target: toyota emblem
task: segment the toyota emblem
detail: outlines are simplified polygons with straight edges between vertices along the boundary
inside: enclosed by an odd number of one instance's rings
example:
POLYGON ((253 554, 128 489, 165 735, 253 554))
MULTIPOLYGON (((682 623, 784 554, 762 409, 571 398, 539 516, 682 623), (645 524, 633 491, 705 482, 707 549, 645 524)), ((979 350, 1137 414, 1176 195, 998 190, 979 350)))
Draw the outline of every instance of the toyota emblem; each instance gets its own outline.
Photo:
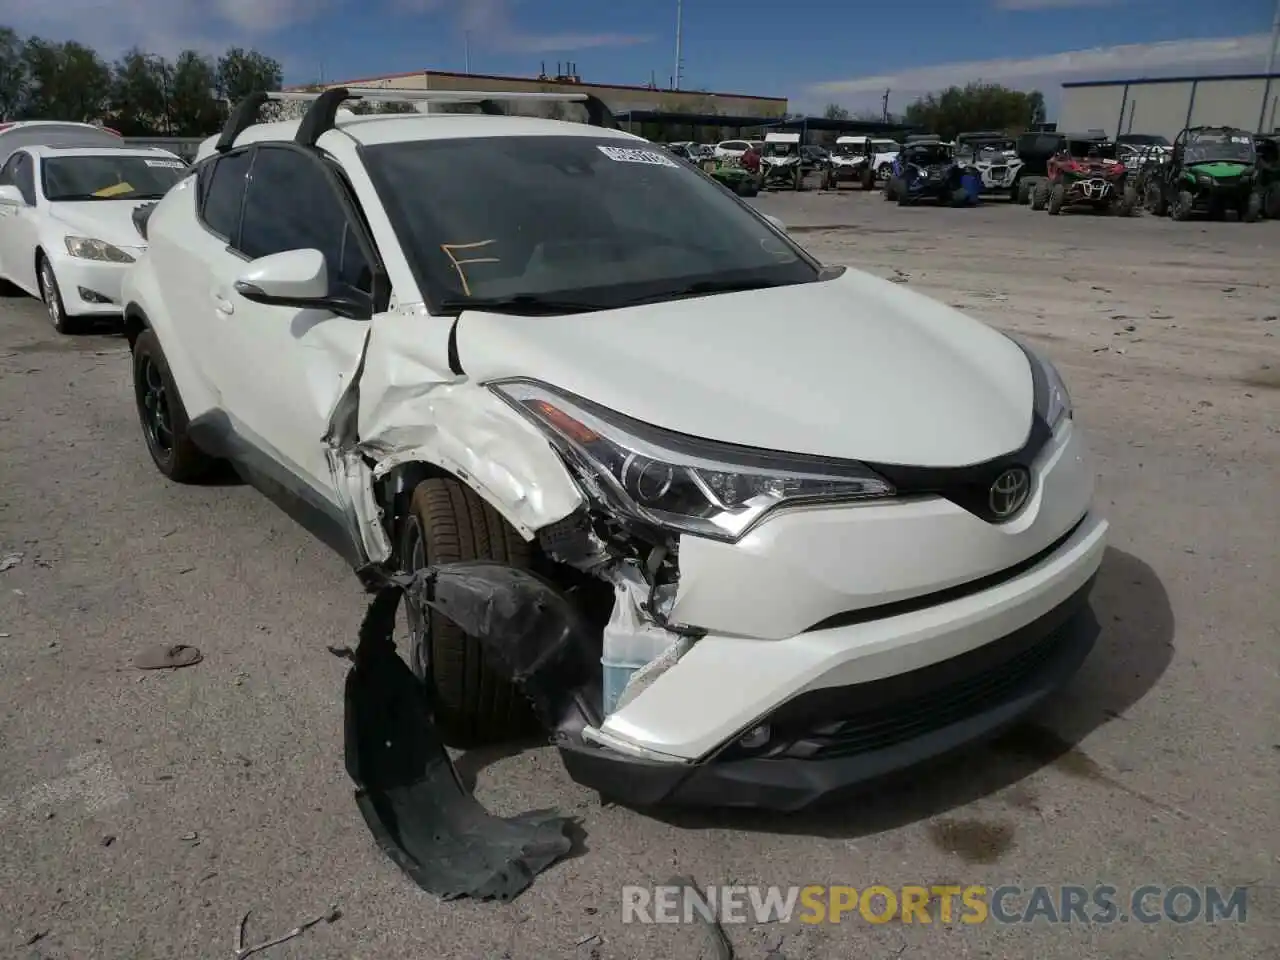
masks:
POLYGON ((998 520, 1005 520, 1014 516, 1025 504, 1029 497, 1031 485, 1029 472, 1023 467, 1013 467, 1000 474, 992 484, 989 491, 988 506, 994 518, 998 520))

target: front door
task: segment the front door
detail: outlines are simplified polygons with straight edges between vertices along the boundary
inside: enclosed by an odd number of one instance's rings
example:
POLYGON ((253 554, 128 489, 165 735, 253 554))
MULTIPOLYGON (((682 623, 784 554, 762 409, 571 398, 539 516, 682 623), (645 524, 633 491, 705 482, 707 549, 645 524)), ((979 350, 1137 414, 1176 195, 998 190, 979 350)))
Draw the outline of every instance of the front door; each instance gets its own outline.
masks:
POLYGON ((316 155, 288 145, 263 145, 254 149, 238 228, 231 243, 209 260, 209 284, 204 290, 210 335, 206 361, 221 397, 222 405, 238 436, 334 505, 339 503, 323 439, 335 406, 357 371, 370 325, 368 320, 343 318, 323 310, 261 305, 238 295, 234 285, 256 258, 291 250, 318 249, 325 255, 332 286, 372 292, 373 269, 363 228, 351 222, 339 186, 316 155))
POLYGON ((11 205, 0 205, 0 273, 17 286, 33 295, 39 295, 35 265, 35 252, 37 245, 37 200, 34 161, 28 153, 20 151, 11 156, 0 173, 0 181, 17 187, 22 194, 22 202, 11 205))

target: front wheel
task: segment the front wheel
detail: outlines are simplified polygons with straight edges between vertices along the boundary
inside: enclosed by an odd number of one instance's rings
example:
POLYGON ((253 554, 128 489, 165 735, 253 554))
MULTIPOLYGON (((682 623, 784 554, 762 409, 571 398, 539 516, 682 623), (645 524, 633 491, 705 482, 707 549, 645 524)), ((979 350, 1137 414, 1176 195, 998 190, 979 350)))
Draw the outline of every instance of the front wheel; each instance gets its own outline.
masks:
POLYGON ((1032 191, 1030 204, 1033 211, 1041 211, 1045 209, 1049 198, 1049 188, 1046 181, 1037 181, 1032 191))
POLYGON ((1155 216, 1161 217, 1167 214, 1168 208, 1163 189, 1159 183, 1148 183, 1146 190, 1145 205, 1148 212, 1155 216))
POLYGON ((1185 221, 1190 219, 1194 203, 1193 195, 1188 191, 1182 190, 1179 191, 1175 200, 1170 209, 1170 214, 1173 220, 1178 221, 1185 221))
POLYGON ((136 337, 132 353, 135 402, 147 449, 157 469, 170 480, 180 483, 192 483, 203 479, 209 472, 215 461, 196 446, 188 433, 189 423, 185 408, 158 340, 152 330, 146 328, 136 337))
POLYGON ((1256 222, 1261 218, 1263 209, 1263 202, 1261 194, 1257 190, 1250 193, 1241 214, 1243 222, 1252 223, 1256 222))
POLYGON ((1064 184, 1060 183, 1053 185, 1050 191, 1047 206, 1047 212, 1051 215, 1059 215, 1064 207, 1066 199, 1066 188, 1064 184))
POLYGON ((1264 213, 1267 218, 1275 220, 1280 220, 1280 181, 1270 184, 1267 189, 1264 201, 1264 213))
POLYGON ((68 316, 52 264, 43 253, 39 253, 37 275, 39 290, 52 324, 56 332, 63 335, 68 335, 78 332, 79 326, 74 319, 68 316))
POLYGON ((874 189, 875 185, 875 175, 869 164, 863 171, 860 178, 861 182, 861 186, 864 191, 870 191, 874 189))
POLYGON ((1030 180, 1024 179, 1019 181, 1016 186, 1014 200, 1019 205, 1027 205, 1030 203, 1033 184, 1030 180))
MULTIPOLYGON (((429 678, 434 686, 435 718, 446 744, 467 747, 513 739, 535 728, 532 709, 516 686, 487 665, 479 641, 466 635, 458 626, 435 611, 421 611, 408 604, 411 669, 424 682, 429 678)), ((490 560, 523 569, 530 567, 530 545, 470 488, 453 478, 428 478, 415 487, 401 539, 401 565, 413 572, 432 565, 473 560, 490 560)))

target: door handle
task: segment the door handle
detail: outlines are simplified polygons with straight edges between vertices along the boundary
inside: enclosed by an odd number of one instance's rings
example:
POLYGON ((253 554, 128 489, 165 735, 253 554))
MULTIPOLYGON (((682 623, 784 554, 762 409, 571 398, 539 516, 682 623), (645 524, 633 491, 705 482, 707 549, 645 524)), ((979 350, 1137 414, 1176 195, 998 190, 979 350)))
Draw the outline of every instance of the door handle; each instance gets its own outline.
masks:
POLYGON ((219 293, 215 292, 212 295, 216 310, 223 315, 233 315, 235 308, 231 300, 219 293))

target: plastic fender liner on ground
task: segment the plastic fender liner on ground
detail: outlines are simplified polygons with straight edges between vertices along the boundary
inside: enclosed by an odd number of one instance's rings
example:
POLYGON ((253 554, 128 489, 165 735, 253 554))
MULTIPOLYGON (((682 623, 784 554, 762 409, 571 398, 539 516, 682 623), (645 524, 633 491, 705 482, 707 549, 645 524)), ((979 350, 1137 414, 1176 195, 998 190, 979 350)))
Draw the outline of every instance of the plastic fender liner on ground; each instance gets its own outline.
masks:
POLYGON ((588 641, 569 603, 553 588, 531 574, 499 564, 478 562, 443 565, 389 580, 376 594, 364 619, 345 689, 345 747, 347 771, 357 786, 356 802, 378 844, 421 888, 446 900, 464 897, 511 901, 528 887, 535 876, 572 851, 569 830, 574 821, 544 809, 506 819, 492 815, 464 788, 433 724, 430 685, 421 683, 397 654, 393 638, 399 601, 404 594, 439 611, 480 641, 495 665, 501 664, 531 697, 540 716, 555 728, 598 722, 598 708, 591 707, 590 659, 578 655, 588 641))

